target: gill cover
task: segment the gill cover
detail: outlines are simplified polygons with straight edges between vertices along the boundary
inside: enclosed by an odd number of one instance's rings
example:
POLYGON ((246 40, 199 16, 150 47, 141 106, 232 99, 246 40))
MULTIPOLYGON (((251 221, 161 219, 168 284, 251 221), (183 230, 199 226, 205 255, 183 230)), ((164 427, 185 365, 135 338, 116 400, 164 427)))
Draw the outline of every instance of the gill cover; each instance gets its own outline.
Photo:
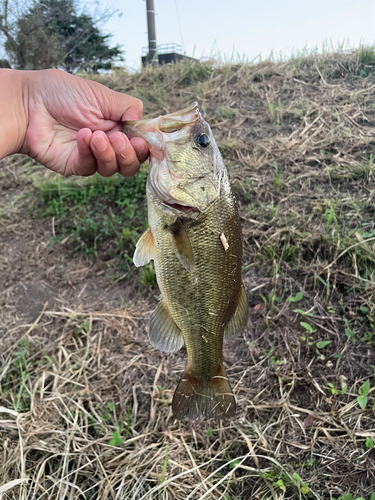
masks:
POLYGON ((148 181, 148 185, 151 190, 162 203, 171 207, 177 206, 189 208, 204 212, 216 200, 220 193, 220 182, 226 171, 211 130, 208 124, 202 117, 196 102, 187 109, 152 119, 125 122, 123 128, 124 133, 130 138, 135 137, 142 137, 147 143, 150 150, 150 173, 148 181))

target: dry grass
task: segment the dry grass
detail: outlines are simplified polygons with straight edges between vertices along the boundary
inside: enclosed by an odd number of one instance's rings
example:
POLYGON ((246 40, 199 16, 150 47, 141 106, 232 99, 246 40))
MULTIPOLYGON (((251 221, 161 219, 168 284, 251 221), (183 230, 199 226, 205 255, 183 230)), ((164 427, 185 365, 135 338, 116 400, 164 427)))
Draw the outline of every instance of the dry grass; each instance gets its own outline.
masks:
POLYGON ((0 182, 7 201, 2 202, 0 272, 9 274, 2 294, 0 340, 0 499, 49 499, 239 499, 364 498, 368 500, 375 491, 374 350, 375 334, 374 281, 375 109, 375 53, 364 49, 353 53, 310 57, 286 62, 219 66, 209 63, 147 69, 136 76, 120 73, 96 78, 112 88, 142 97, 148 116, 179 110, 197 98, 213 129, 231 175, 241 206, 245 251, 244 280, 250 304, 250 324, 244 335, 225 346, 225 361, 238 403, 237 417, 229 422, 175 422, 170 407, 173 391, 185 364, 185 352, 167 356, 151 348, 147 339, 147 321, 154 306, 156 290, 145 288, 131 278, 113 284, 104 279, 111 267, 77 253, 67 262, 63 243, 46 253, 52 221, 29 221, 23 199, 14 197, 35 192, 23 166, 4 162, 8 172, 0 182), (37 279, 57 290, 52 307, 47 305, 29 322, 19 312, 20 284, 37 279), (14 270, 12 254, 22 255, 12 240, 20 237, 25 268, 14 270), (25 247, 36 230, 39 241, 25 247), (120 294, 127 295, 121 307, 120 294))

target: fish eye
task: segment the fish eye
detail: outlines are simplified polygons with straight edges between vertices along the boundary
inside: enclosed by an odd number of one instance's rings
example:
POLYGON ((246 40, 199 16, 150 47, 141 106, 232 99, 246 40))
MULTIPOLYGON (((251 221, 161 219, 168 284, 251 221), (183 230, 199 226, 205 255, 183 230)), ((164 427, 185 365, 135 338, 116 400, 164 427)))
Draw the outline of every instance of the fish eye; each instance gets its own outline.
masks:
POLYGON ((210 139, 208 135, 203 133, 204 134, 200 134, 197 138, 196 141, 198 145, 204 148, 208 147, 210 144, 210 139))

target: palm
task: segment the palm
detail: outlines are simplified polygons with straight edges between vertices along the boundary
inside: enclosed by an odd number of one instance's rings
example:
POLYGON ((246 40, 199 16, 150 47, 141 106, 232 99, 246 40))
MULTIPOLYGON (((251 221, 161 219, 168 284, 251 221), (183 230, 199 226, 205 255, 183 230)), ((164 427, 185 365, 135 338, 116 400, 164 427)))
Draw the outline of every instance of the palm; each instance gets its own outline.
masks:
MULTIPOLYGON (((56 71, 53 78, 38 81, 38 87, 34 97, 29 104, 29 120, 26 138, 28 154, 49 168, 64 175, 82 173, 80 165, 91 157, 91 165, 96 162, 89 145, 83 143, 78 131, 89 128, 91 132, 103 131, 107 136, 116 131, 121 131, 121 122, 124 111, 124 104, 121 108, 113 105, 113 92, 94 82, 74 77, 65 73, 56 71)), ((126 99, 135 100, 128 96, 120 96, 126 99)))

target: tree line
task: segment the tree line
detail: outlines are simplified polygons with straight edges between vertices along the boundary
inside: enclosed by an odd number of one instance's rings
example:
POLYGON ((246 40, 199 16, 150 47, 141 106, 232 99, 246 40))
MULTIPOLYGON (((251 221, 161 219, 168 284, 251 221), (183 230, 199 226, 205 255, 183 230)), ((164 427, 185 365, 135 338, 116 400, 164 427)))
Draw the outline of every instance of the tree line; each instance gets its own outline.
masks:
MULTIPOLYGON (((16 69, 24 69, 31 70, 53 68, 60 68, 72 73, 79 71, 96 72, 100 69, 111 69, 114 64, 124 60, 122 47, 118 45, 110 46, 110 35, 106 35, 101 32, 100 25, 111 17, 114 13, 108 11, 95 17, 89 13, 81 10, 75 0, 0 0, 0 42, 11 66, 16 69)), ((2 66, 7 66, 7 61, 1 60, 2 66)))

